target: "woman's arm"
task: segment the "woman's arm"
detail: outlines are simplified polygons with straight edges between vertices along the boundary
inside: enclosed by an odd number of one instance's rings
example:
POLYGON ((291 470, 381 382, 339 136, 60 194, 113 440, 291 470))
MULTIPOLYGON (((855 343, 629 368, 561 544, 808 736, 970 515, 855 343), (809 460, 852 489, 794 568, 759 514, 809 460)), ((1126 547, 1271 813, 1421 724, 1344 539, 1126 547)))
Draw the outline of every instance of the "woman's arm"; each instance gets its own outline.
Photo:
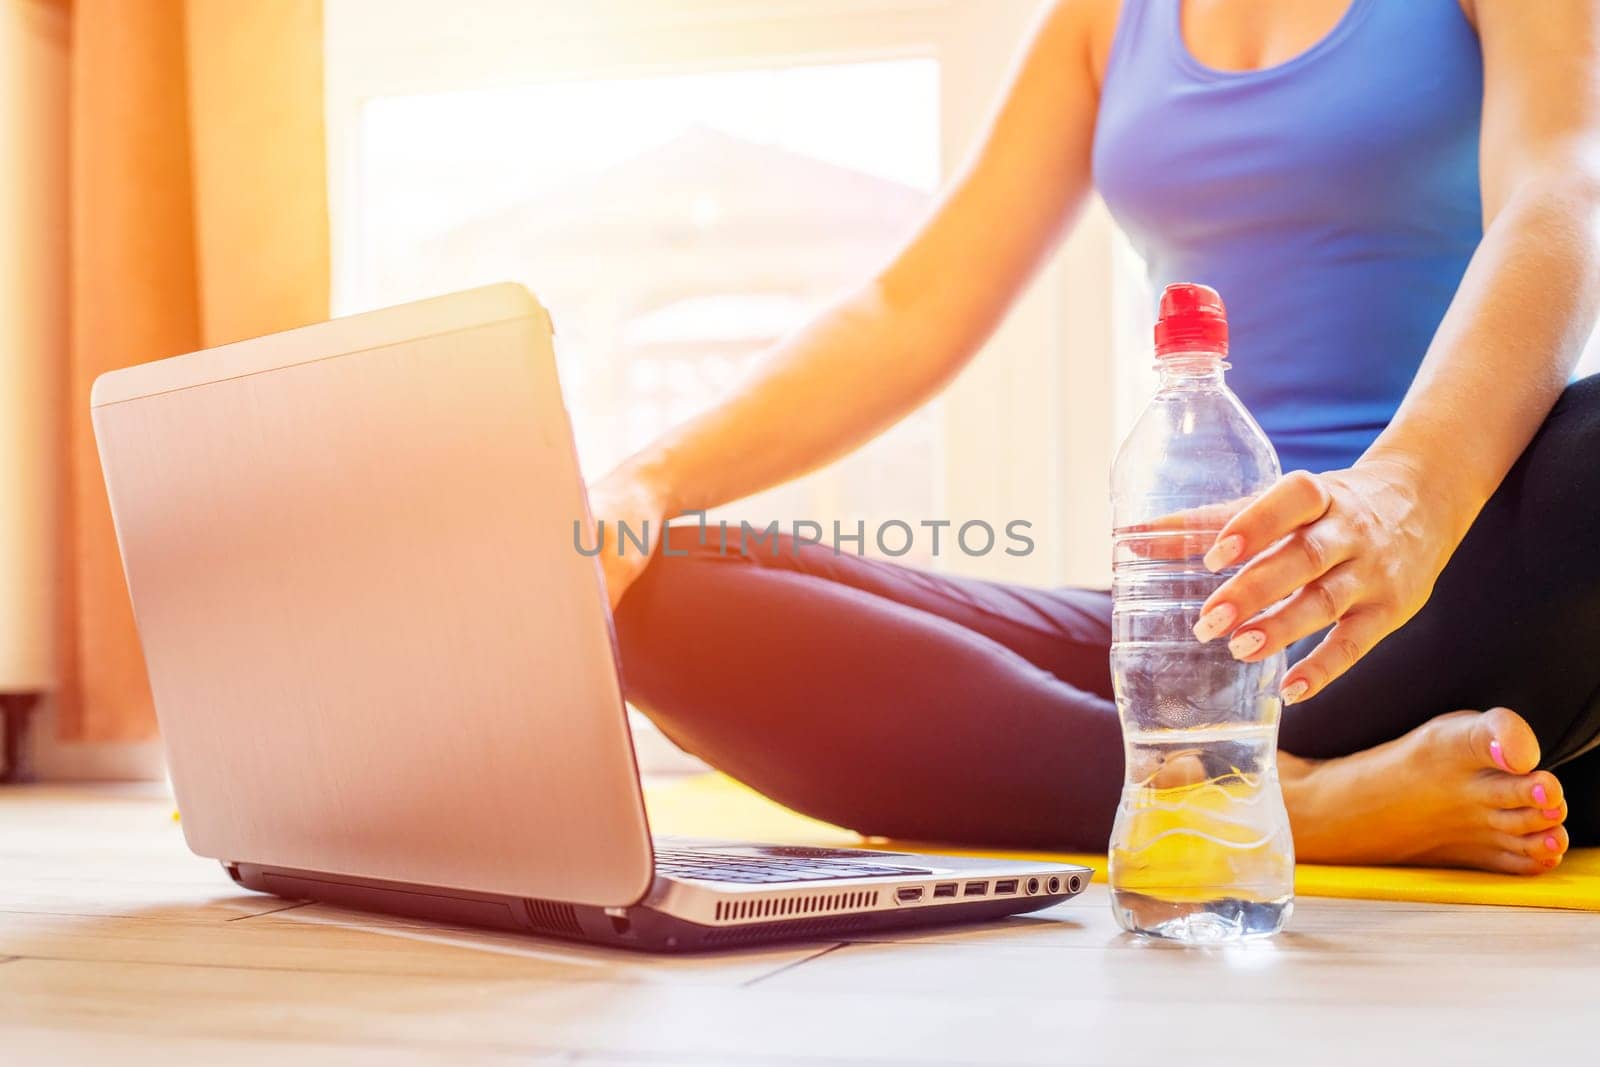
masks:
MULTIPOLYGON (((730 395, 637 454, 595 488, 595 516, 639 520, 718 506, 811 471, 851 451, 917 407, 949 382, 996 328, 1007 308, 1087 197, 1097 92, 1091 65, 1088 27, 1095 5, 1078 0, 1054 4, 1041 21, 978 150, 920 231, 878 276, 769 353, 730 395)), ((646 560, 619 560, 609 551, 603 557, 614 601, 646 560)))
POLYGON ((1461 537, 1530 440, 1565 386, 1593 328, 1600 301, 1600 6, 1588 0, 1540 6, 1536 14, 1518 0, 1477 0, 1475 7, 1484 56, 1486 85, 1480 153, 1485 235, 1398 414, 1367 455, 1411 463, 1430 476, 1430 491, 1448 497, 1461 537))
POLYGON ((1285 676, 1285 696, 1302 700, 1318 692, 1422 608, 1437 577, 1488 499, 1532 438, 1566 384, 1600 309, 1600 4, 1587 0, 1537 5, 1537 12, 1518 0, 1476 0, 1474 7, 1486 67, 1480 163, 1485 235, 1396 417, 1353 469, 1320 476, 1293 474, 1231 519, 1206 560, 1215 570, 1262 553, 1207 601, 1207 613, 1222 607, 1226 623, 1197 626, 1202 637, 1236 629, 1232 644, 1246 661, 1263 658, 1335 622, 1326 640, 1285 676))

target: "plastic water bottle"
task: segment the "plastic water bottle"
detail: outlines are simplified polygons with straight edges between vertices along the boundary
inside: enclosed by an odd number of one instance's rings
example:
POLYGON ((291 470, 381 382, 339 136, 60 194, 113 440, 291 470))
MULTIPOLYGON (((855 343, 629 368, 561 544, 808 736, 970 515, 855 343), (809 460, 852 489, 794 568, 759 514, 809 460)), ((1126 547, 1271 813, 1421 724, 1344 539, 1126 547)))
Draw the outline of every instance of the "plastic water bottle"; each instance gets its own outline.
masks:
POLYGON ((1281 473, 1275 451, 1259 426, 1224 382, 1229 341, 1225 310, 1218 293, 1203 285, 1179 284, 1164 291, 1154 338, 1162 384, 1118 453, 1112 479, 1114 524, 1112 674, 1125 745, 1126 779, 1111 841, 1110 880, 1115 917, 1129 931, 1187 942, 1212 943, 1273 934, 1282 928, 1292 909, 1294 850, 1275 763, 1284 659, 1282 653, 1251 664, 1234 660, 1223 637, 1202 645, 1192 633, 1203 603, 1231 572, 1209 573, 1201 561, 1235 502, 1267 489, 1281 473))

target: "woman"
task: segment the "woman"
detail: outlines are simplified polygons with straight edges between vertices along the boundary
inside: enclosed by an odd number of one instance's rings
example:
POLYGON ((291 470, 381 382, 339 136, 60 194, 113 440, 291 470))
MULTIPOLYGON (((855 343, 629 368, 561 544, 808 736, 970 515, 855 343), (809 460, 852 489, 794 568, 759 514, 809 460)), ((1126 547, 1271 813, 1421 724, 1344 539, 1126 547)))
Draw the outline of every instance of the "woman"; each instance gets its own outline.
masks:
MULTIPOLYGON (((1280 769, 1299 856, 1307 861, 1447 864, 1534 875, 1557 866, 1570 841, 1600 844, 1600 385, 1567 382, 1600 306, 1600 5, 1588 0, 1531 5, 1511 0, 1062 0, 1048 9, 983 144, 929 221, 881 275, 771 353, 736 393, 631 459, 594 489, 596 517, 639 523, 732 501, 835 460, 935 394, 974 354, 1095 185, 1148 260, 1153 282, 1205 281, 1229 301, 1237 357, 1229 377, 1293 473, 1229 520, 1206 559, 1215 570, 1244 565, 1209 599, 1196 639, 1224 640, 1241 661, 1289 650, 1280 769)), ((1032 589, 938 576, 795 544, 732 558, 690 539, 670 556, 605 555, 629 696, 685 747, 792 807, 870 834, 1034 846, 1103 848, 1121 788, 1121 742, 1108 676, 1109 598, 1101 591, 1032 589)))

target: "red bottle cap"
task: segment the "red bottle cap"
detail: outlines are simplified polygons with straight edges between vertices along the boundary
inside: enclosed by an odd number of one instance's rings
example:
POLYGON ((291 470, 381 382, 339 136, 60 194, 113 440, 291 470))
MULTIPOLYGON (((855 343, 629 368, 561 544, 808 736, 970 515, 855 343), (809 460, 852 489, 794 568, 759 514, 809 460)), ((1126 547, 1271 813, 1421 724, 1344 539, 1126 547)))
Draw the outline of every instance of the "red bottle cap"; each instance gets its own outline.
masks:
POLYGON ((1225 306, 1219 294, 1208 286, 1191 283, 1177 283, 1166 286, 1160 301, 1158 321, 1154 328, 1155 351, 1158 358, 1189 352, 1209 352, 1224 356, 1228 353, 1229 337, 1225 306))

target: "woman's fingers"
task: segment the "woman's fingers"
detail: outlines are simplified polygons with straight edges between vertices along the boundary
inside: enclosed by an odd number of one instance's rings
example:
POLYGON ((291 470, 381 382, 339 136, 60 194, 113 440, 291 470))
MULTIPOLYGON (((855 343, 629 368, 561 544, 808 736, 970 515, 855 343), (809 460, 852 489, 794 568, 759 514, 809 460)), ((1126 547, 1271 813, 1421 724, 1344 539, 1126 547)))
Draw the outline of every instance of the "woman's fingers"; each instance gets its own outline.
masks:
POLYGON ((1164 560, 1192 559, 1203 555, 1215 540, 1215 533, 1255 498, 1248 497, 1174 512, 1150 521, 1119 530, 1119 544, 1137 558, 1164 560))
POLYGON ((1244 497, 1220 503, 1204 505, 1173 512, 1135 527, 1140 530, 1185 531, 1214 531, 1220 529, 1254 501, 1260 498, 1256 496, 1244 497))
POLYGON ((1197 638, 1205 642, 1266 611, 1283 599, 1307 587, 1350 558, 1352 546, 1332 521, 1321 521, 1300 529, 1252 561, 1216 589, 1203 605, 1201 617, 1194 629, 1197 638))
POLYGON ((1192 559, 1201 556, 1210 546, 1214 539, 1212 533, 1186 532, 1179 530, 1165 531, 1134 527, 1118 531, 1116 547, 1120 560, 1130 554, 1137 559, 1168 561, 1192 559))
POLYGON ((1293 666, 1286 674, 1282 693, 1285 704, 1293 704, 1313 697, 1352 666, 1378 643, 1390 630, 1379 612, 1358 609, 1344 616, 1340 621, 1306 658, 1293 666))
POLYGON ((1284 477, 1227 522, 1219 532, 1216 542, 1204 557, 1204 564, 1212 571, 1221 570, 1262 551, 1300 527, 1313 523, 1327 513, 1332 503, 1329 492, 1316 477, 1304 471, 1296 471, 1284 477))
POLYGON ((1242 624, 1230 639, 1229 648, 1241 661, 1255 662, 1282 651, 1295 641, 1316 633, 1341 619, 1357 601, 1360 593, 1360 580, 1353 566, 1347 563, 1336 567, 1307 585, 1276 607, 1242 624))

